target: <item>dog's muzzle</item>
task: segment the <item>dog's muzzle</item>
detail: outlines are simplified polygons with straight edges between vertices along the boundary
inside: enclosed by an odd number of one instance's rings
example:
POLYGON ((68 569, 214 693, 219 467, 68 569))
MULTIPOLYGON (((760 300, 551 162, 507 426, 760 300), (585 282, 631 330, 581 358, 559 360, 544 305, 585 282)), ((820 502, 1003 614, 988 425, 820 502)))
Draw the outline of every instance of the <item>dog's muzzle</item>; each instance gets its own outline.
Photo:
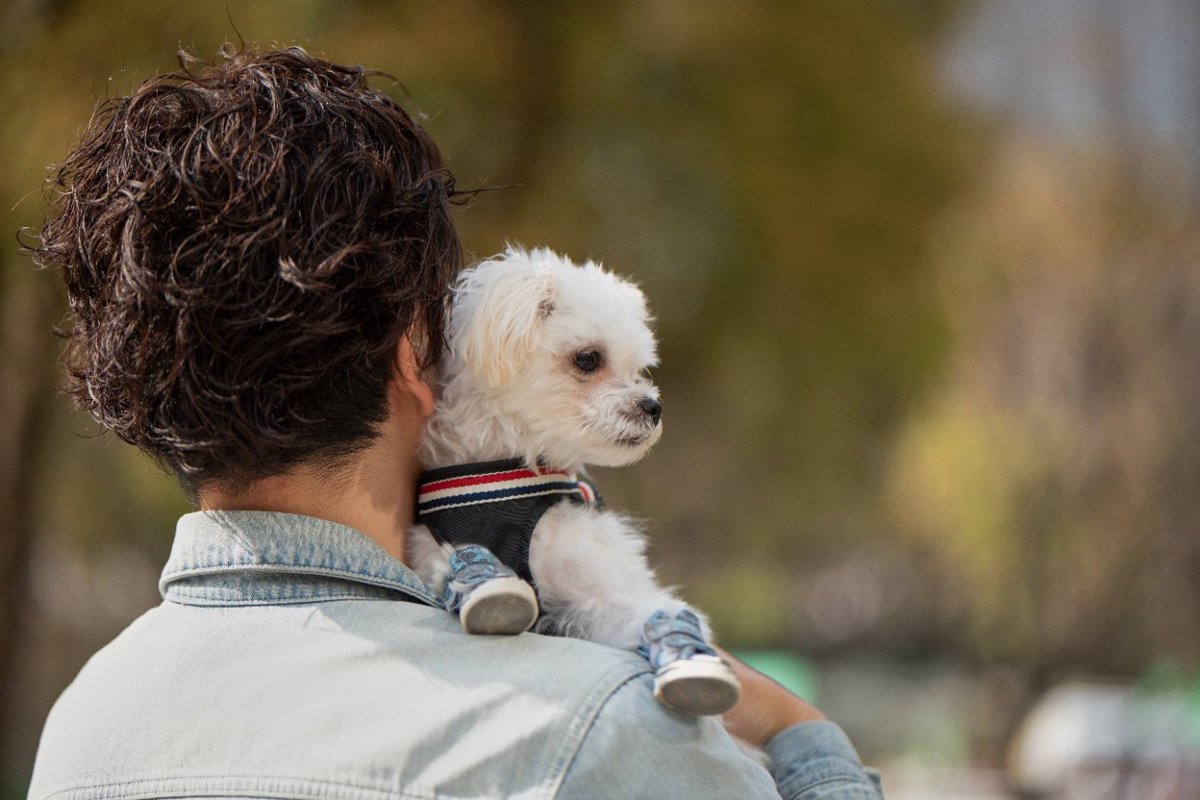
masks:
POLYGON ((660 400, 656 398, 647 396, 637 403, 638 408, 651 419, 653 424, 657 425, 661 419, 662 409, 662 404, 660 400))

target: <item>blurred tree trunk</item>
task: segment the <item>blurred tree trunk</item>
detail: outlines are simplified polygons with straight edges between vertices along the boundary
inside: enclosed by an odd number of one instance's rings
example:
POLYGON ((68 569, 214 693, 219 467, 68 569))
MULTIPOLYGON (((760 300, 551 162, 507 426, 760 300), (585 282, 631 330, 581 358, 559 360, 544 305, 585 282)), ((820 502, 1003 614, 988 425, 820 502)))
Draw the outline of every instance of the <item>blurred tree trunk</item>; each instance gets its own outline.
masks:
POLYGON ((28 599, 27 569, 35 525, 36 455, 44 438, 42 432, 48 418, 49 404, 53 402, 54 340, 52 329, 55 301, 50 277, 27 268, 12 270, 5 284, 0 284, 0 701, 10 692, 17 644, 19 610, 28 599))
POLYGON ((564 56, 571 48, 555 44, 567 36, 571 7, 549 0, 506 0, 503 5, 514 24, 513 28, 521 33, 522 41, 512 49, 515 56, 515 67, 510 81, 514 96, 511 113, 517 128, 500 183, 518 184, 512 196, 506 195, 500 204, 507 212, 498 216, 504 220, 498 229, 512 231, 518 222, 532 216, 528 211, 538 199, 532 195, 533 188, 546 183, 539 178, 551 165, 553 145, 566 111, 563 82, 565 68, 564 56))

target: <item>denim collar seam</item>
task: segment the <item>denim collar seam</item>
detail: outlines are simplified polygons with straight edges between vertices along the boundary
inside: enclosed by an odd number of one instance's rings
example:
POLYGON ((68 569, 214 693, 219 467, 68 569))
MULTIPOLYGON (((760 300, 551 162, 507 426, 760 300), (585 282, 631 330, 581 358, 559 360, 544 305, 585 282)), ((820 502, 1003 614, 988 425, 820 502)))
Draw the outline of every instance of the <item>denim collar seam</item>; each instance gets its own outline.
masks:
POLYGON ((317 567, 271 563, 229 563, 179 568, 170 572, 164 572, 159 581, 160 594, 164 596, 173 582, 193 576, 205 576, 238 571, 247 571, 259 573, 297 574, 336 578, 362 584, 400 591, 417 597, 439 607, 443 606, 423 584, 361 573, 350 570, 327 567, 317 567))
POLYGON ((404 602, 403 600, 359 594, 342 594, 326 596, 298 596, 282 598, 254 598, 221 600, 186 594, 184 590, 174 589, 163 599, 177 605, 213 608, 225 607, 278 606, 316 604, 328 602, 362 601, 375 602, 404 602))

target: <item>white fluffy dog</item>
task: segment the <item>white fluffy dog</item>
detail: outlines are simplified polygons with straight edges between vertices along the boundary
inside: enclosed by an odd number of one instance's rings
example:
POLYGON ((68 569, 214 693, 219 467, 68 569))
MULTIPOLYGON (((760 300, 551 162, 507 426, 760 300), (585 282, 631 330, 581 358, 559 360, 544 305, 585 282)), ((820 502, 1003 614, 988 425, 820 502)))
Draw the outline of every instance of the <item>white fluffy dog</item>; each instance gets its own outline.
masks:
MULTIPOLYGON (((465 523, 470 531, 493 532, 486 544, 519 575, 533 580, 542 615, 537 628, 631 650, 645 646, 646 620, 673 618, 687 606, 670 591, 658 585, 645 558, 645 538, 629 517, 597 508, 589 485, 576 479, 588 465, 619 466, 637 462, 662 435, 661 401, 646 370, 656 364, 656 345, 645 300, 639 289, 591 262, 578 266, 546 249, 510 249, 463 272, 456 285, 436 408, 424 439, 422 458, 427 471, 419 508, 427 511, 410 536, 410 563, 427 583, 441 589, 452 576, 452 553, 468 541, 447 539, 432 522, 435 506, 472 514, 465 523), (494 497, 515 497, 513 511, 485 505, 494 497), (527 518, 528 503, 545 504, 527 518), (526 557, 528 565, 507 563, 526 557)), ((696 713, 720 713, 736 702, 739 687, 728 666, 710 653, 659 669, 658 696, 671 706, 696 713)), ((468 632, 515 633, 526 629, 538 612, 513 626, 505 609, 528 602, 510 579, 476 591, 459 610, 468 632), (468 624, 469 603, 489 595, 500 624, 480 613, 468 624)), ((706 642, 709 628, 701 616, 695 620, 706 642)))

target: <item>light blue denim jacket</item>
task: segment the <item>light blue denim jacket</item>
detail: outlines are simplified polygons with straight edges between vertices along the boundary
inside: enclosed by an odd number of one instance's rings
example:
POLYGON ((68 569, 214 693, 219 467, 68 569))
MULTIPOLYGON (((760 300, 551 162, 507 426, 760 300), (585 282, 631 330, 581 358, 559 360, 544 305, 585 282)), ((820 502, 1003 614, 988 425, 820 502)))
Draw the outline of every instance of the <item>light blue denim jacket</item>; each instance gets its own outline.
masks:
POLYGON ((455 798, 872 798, 880 796, 845 736, 832 723, 816 722, 790 727, 767 745, 775 764, 774 776, 739 751, 717 721, 671 713, 654 700, 649 666, 640 656, 582 641, 525 634, 515 637, 468 637, 418 578, 368 538, 339 524, 307 517, 263 512, 200 512, 183 516, 160 586, 164 599, 92 658, 57 702, 45 724, 29 797, 63 800, 187 797, 359 800, 455 798))

